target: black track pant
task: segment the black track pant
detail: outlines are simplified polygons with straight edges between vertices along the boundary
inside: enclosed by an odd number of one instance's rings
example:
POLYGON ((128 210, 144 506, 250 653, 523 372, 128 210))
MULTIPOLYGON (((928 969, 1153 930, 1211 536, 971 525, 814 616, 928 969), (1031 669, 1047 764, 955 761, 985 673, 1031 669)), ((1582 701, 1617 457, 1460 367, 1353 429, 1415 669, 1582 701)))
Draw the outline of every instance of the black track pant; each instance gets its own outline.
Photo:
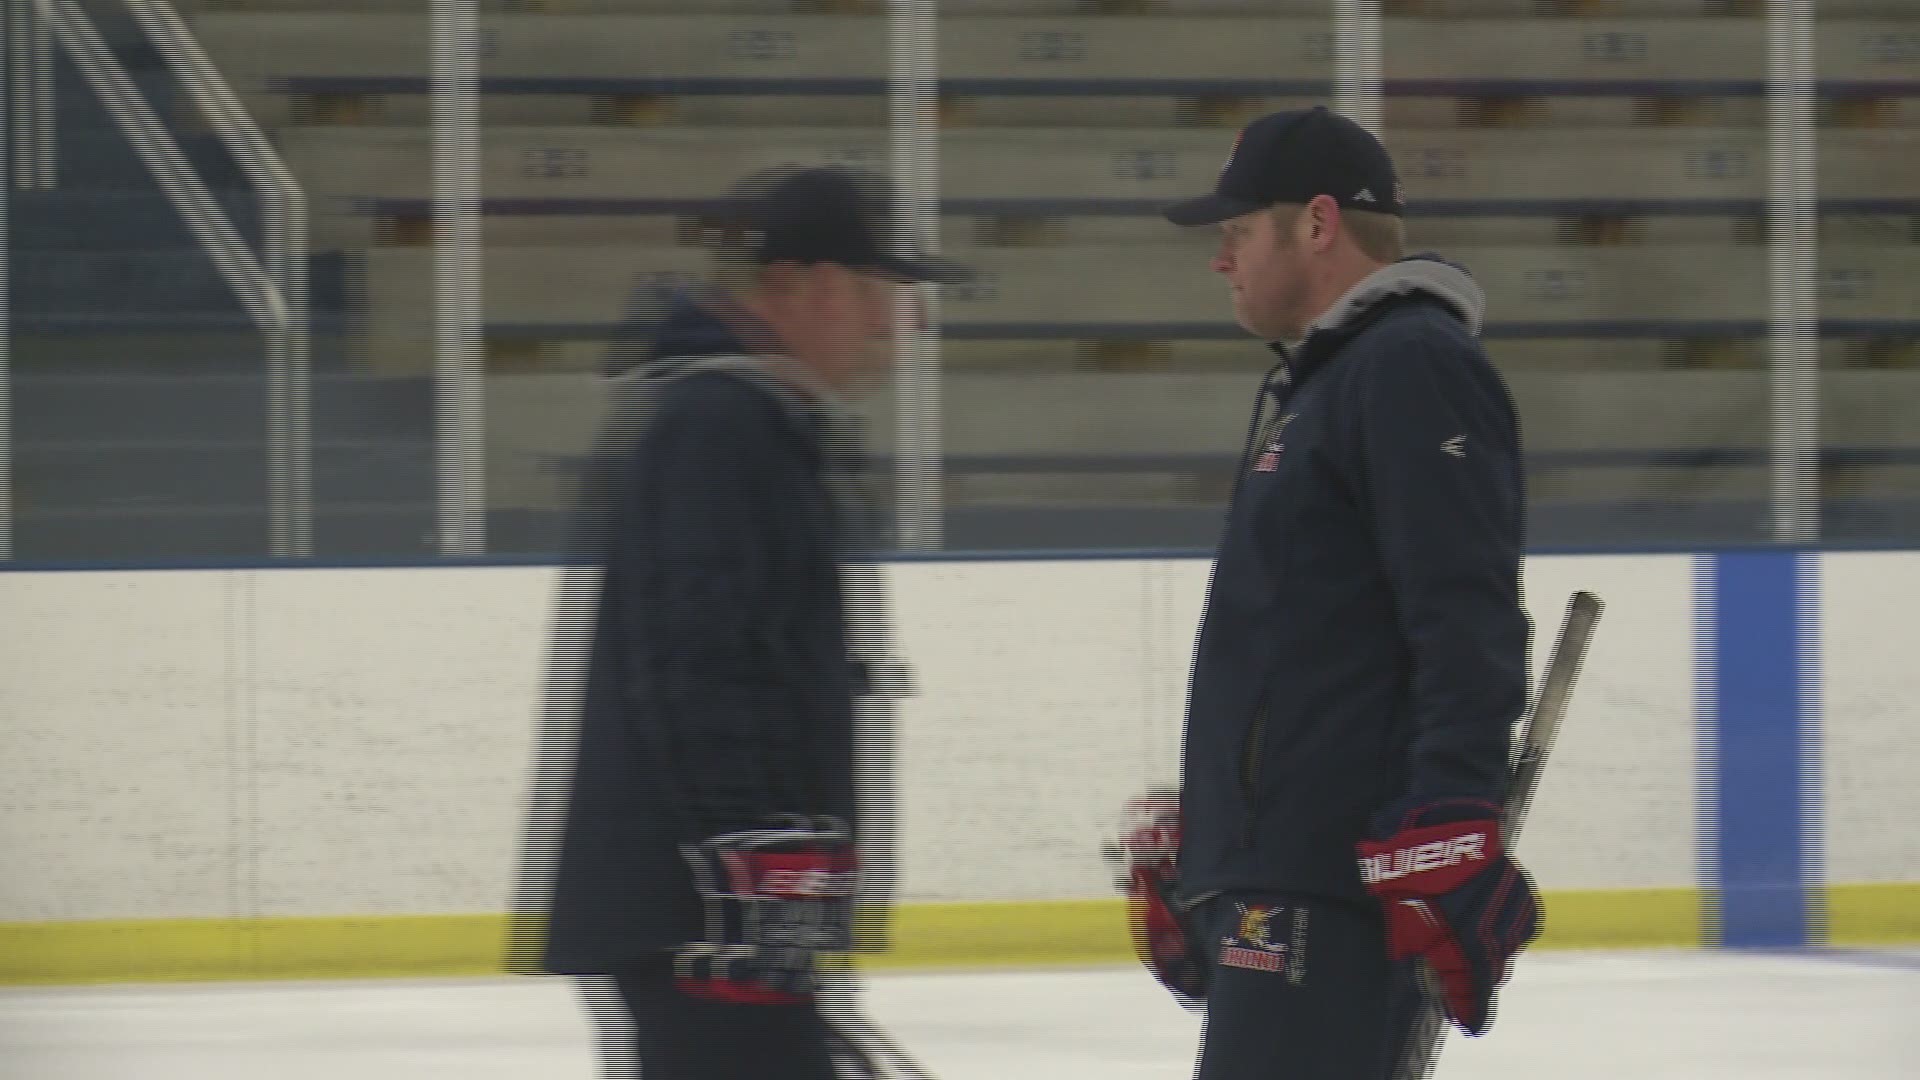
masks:
POLYGON ((646 1080, 834 1080, 836 1075, 829 1051, 828 1032, 817 1008, 812 1005, 775 1006, 723 1004, 688 996, 675 986, 669 961, 663 956, 658 963, 644 964, 611 977, 583 982, 583 991, 598 1032, 602 1075, 610 1080, 642 1077, 646 1080))
POLYGON ((1198 943, 1212 962, 1197 1080, 1388 1080, 1419 1007, 1419 992, 1408 965, 1393 965, 1387 957, 1384 921, 1377 912, 1323 900, 1271 894, 1227 894, 1205 902, 1197 912, 1198 943))

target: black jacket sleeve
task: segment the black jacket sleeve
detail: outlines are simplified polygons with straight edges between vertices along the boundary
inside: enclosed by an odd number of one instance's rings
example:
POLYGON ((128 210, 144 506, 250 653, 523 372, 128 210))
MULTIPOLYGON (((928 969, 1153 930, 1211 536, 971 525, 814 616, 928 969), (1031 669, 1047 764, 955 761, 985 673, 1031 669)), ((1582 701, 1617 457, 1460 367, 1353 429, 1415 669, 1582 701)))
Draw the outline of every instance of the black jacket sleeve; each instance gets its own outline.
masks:
POLYGON ((1508 758, 1513 724, 1525 710, 1529 624, 1518 590, 1524 541, 1524 490, 1517 421, 1508 393, 1489 361, 1468 343, 1401 333, 1370 359, 1360 383, 1365 488, 1374 521, 1375 542, 1391 583, 1401 629, 1412 655, 1413 734, 1407 795, 1424 800, 1452 795, 1504 799, 1509 778, 1508 758))
POLYGON ((803 478, 778 406, 765 395, 733 379, 718 376, 687 379, 666 392, 655 417, 636 449, 614 545, 612 572, 623 576, 618 617, 630 652, 624 659, 626 714, 645 729, 635 734, 656 748, 683 842, 757 824, 768 814, 806 811, 787 804, 780 779, 791 709, 784 687, 791 677, 777 640, 787 599, 780 548, 803 478))

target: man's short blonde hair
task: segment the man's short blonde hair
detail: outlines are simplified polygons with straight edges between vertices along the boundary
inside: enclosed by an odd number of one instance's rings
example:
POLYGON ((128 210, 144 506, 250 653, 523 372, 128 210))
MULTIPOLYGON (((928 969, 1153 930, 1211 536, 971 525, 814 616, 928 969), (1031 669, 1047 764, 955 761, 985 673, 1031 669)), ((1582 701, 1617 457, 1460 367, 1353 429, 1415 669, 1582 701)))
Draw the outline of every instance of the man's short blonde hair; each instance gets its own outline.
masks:
MULTIPOLYGON (((1406 242, 1405 222, 1400 216, 1373 211, 1343 209, 1342 219, 1347 231, 1362 252, 1375 262, 1392 263, 1404 257, 1406 242)), ((1304 204, 1279 204, 1271 209, 1277 227, 1283 232, 1292 229, 1305 208, 1304 204)))

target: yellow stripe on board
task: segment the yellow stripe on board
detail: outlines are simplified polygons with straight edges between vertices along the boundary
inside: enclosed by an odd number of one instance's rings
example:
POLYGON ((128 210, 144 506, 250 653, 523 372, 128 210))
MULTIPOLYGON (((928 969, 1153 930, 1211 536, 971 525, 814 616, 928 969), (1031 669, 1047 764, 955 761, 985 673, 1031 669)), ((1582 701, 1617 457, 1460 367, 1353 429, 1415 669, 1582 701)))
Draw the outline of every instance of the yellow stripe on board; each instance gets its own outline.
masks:
MULTIPOLYGON (((102 921, 0 925, 0 983, 5 985, 499 975, 504 969, 507 918, 501 914, 335 918, 102 921)), ((1096 965, 1132 962, 1123 904, 1117 900, 905 905, 894 914, 886 952, 862 958, 862 966, 886 970, 1096 965)), ((1550 892, 1546 898, 1546 927, 1540 949, 1695 947, 1702 941, 1700 895, 1693 889, 1550 892)), ((1855 945, 1920 941, 1920 884, 1836 887, 1829 890, 1833 943, 1855 945)))
POLYGON ((1702 943, 1702 908, 1700 892, 1694 889, 1640 889, 1546 893, 1543 900, 1545 918, 1542 936, 1535 948, 1650 948, 1695 947, 1702 943))
POLYGON ((486 975, 501 972, 506 918, 498 915, 146 920, 0 925, 0 985, 47 984, 486 975))
POLYGON ((1847 946, 1920 943, 1920 883, 1830 885, 1826 891, 1826 913, 1828 921, 1828 944, 1847 946))
POLYGON ((1120 900, 905 904, 895 914, 884 952, 859 956, 859 966, 877 969, 1021 966, 1065 966, 1129 962, 1133 958, 1124 903, 1120 900))

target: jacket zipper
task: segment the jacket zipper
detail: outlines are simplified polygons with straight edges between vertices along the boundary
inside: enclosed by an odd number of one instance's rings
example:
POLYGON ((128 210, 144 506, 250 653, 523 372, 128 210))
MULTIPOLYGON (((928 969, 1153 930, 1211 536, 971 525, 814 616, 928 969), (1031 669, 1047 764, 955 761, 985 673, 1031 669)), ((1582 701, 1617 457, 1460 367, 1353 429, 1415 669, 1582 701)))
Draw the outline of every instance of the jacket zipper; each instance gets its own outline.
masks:
MULTIPOLYGON (((1227 519, 1223 530, 1229 532, 1239 508, 1240 493, 1254 454, 1270 396, 1283 406, 1292 389, 1291 357, 1283 352, 1277 362, 1263 375, 1230 492, 1227 519), (1275 391, 1276 383, 1289 391, 1284 395, 1275 391)), ((1255 817, 1252 787, 1257 775, 1253 759, 1264 734, 1266 706, 1263 696, 1250 737, 1250 746, 1243 749, 1241 779, 1247 811, 1242 820, 1241 846, 1251 846, 1255 817)), ((1196 633, 1196 642, 1190 666, 1188 695, 1190 701, 1197 669, 1200 639, 1204 637, 1205 618, 1196 633)), ((1211 609, 1214 575, 1210 573, 1203 605, 1203 612, 1211 609)))
MULTIPOLYGON (((1268 396, 1280 397, 1272 392, 1276 376, 1282 385, 1291 387, 1290 360, 1284 355, 1264 373, 1257 396, 1255 411, 1249 424, 1230 490, 1226 518, 1223 524, 1223 534, 1230 532, 1238 509, 1240 491, 1251 462, 1266 410, 1268 396)), ((1201 641, 1206 628, 1205 613, 1211 610, 1214 574, 1210 572, 1203 599, 1201 625, 1197 627, 1195 644, 1190 653, 1188 700, 1191 701, 1201 641)))
POLYGON ((1246 808, 1242 821, 1242 846, 1253 845, 1258 812, 1256 792, 1270 709, 1264 694, 1254 715, 1250 729, 1243 745, 1240 778, 1246 808))
MULTIPOLYGON (((1259 812, 1256 795, 1270 706, 1268 691, 1264 685, 1244 747, 1240 771, 1246 809, 1242 822, 1242 847, 1252 847, 1259 812)), ((1241 462, 1241 477, 1236 477, 1236 485, 1246 472, 1261 435, 1259 425, 1268 397, 1273 397, 1277 416, 1283 413, 1293 391, 1292 356, 1283 353, 1280 362, 1270 369, 1267 379, 1263 380, 1259 405, 1256 410, 1256 423, 1247 447, 1247 459, 1241 462)))

